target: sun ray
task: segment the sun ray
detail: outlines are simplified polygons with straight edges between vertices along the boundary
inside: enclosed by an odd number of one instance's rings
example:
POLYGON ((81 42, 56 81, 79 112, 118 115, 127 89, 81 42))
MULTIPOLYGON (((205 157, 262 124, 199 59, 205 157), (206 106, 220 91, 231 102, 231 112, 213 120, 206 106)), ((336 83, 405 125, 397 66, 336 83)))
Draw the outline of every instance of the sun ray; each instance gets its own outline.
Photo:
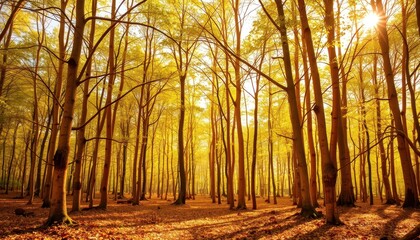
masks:
POLYGON ((370 13, 369 13, 363 18, 362 22, 363 26, 370 29, 376 27, 376 26, 379 21, 379 16, 372 12, 370 13))

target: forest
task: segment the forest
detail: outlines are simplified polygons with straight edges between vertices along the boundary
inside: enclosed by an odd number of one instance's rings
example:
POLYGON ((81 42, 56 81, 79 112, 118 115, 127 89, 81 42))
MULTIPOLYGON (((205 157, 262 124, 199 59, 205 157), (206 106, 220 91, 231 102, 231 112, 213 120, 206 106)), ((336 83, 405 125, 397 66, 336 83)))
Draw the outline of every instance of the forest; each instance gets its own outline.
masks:
POLYGON ((277 238, 333 238, 345 233, 348 238, 379 237, 414 239, 420 234, 420 164, 420 112, 417 108, 420 100, 420 0, 317 0, 313 1, 297 0, 217 0, 0 0, 0 219, 0 237, 26 238, 81 238, 76 231, 96 229, 98 238, 112 239, 119 238, 184 239, 277 238), (123 227, 139 224, 152 227, 157 235, 124 235, 123 227), (207 231, 209 235, 175 235, 171 221, 183 222, 192 231, 207 231), (242 230, 223 229, 222 216, 233 227, 242 222, 242 230), (104 234, 103 229, 120 226, 113 236, 104 234), (115 222, 98 228, 99 220, 115 222), (291 229, 305 233, 301 236, 286 232, 291 229), (360 228, 361 220, 373 228, 360 228), (132 211, 140 216, 130 222, 132 211), (295 230, 302 225, 314 230, 295 230), (354 226, 354 236, 346 226, 354 226))

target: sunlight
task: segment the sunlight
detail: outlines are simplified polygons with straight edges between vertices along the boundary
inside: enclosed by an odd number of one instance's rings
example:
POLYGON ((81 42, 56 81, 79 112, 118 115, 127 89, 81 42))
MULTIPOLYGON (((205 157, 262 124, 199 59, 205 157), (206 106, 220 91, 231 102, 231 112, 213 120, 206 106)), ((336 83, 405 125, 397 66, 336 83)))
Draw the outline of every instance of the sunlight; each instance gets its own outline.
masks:
POLYGON ((370 29, 376 27, 376 26, 379 21, 379 16, 372 12, 370 13, 369 13, 363 18, 362 22, 365 27, 370 29))

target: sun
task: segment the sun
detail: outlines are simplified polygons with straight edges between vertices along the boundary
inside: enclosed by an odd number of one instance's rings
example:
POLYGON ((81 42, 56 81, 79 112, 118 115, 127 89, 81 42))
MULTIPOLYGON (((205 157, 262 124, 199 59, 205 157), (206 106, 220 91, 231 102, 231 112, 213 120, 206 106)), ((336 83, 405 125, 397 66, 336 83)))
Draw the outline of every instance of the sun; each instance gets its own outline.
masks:
POLYGON ((379 16, 372 12, 370 13, 369 13, 363 18, 362 22, 364 27, 369 28, 375 28, 379 21, 379 16))

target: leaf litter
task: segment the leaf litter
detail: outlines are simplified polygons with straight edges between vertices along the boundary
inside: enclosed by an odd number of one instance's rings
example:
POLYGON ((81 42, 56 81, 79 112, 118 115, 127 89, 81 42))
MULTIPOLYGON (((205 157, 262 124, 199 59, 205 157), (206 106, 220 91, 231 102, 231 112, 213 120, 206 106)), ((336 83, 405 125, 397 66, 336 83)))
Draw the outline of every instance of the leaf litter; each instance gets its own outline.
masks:
MULTIPOLYGON (((290 198, 280 198, 277 205, 266 203, 263 198, 258 198, 258 210, 229 210, 225 200, 221 205, 212 203, 210 198, 203 196, 199 196, 194 200, 187 200, 187 204, 182 206, 171 205, 171 201, 158 199, 143 200, 139 206, 133 206, 129 204, 118 204, 110 198, 107 210, 92 209, 88 211, 74 212, 69 212, 70 217, 78 224, 71 226, 60 225, 47 228, 42 227, 48 216, 48 209, 41 208, 42 202, 36 198, 33 205, 26 205, 26 199, 15 199, 10 195, 0 195, 0 238, 5 239, 151 239, 318 239, 380 239, 385 237, 389 239, 398 239, 402 237, 417 225, 420 221, 420 211, 416 209, 406 209, 393 205, 385 205, 378 203, 372 206, 366 203, 356 203, 357 207, 339 207, 340 219, 345 224, 338 226, 328 225, 323 218, 317 219, 308 219, 298 216, 299 209, 293 206, 290 198), (35 214, 27 217, 15 215, 14 209, 21 208, 35 214)), ((316 210, 325 213, 325 208, 321 207, 316 210)), ((71 207, 71 196, 68 202, 69 211, 71 207)), ((249 200, 248 209, 253 204, 249 200)))

